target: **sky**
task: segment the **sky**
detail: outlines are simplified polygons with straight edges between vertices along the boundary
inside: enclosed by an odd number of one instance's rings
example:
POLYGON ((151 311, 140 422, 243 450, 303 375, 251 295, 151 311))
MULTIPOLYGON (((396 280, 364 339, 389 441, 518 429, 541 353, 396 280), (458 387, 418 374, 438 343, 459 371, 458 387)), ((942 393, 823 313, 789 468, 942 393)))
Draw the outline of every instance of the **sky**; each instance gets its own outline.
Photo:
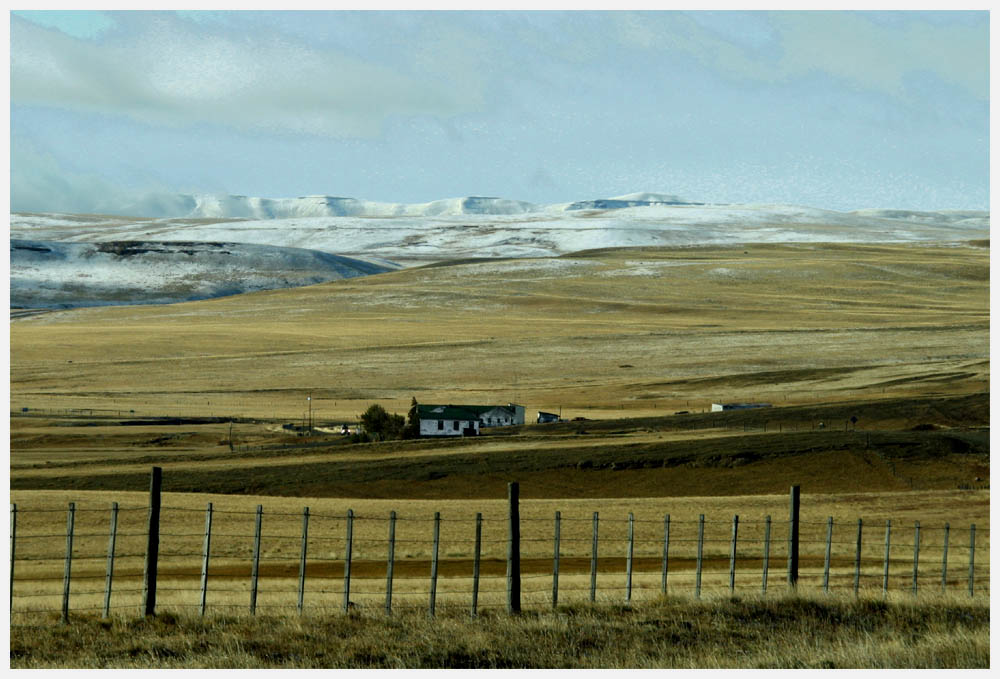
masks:
POLYGON ((131 11, 15 11, 10 13, 10 210, 137 214, 156 210, 156 197, 165 194, 229 194, 278 198, 323 194, 399 204, 464 196, 492 196, 549 204, 653 191, 711 203, 786 203, 831 209, 989 209, 989 14, 985 11, 777 11, 391 11, 131 11))

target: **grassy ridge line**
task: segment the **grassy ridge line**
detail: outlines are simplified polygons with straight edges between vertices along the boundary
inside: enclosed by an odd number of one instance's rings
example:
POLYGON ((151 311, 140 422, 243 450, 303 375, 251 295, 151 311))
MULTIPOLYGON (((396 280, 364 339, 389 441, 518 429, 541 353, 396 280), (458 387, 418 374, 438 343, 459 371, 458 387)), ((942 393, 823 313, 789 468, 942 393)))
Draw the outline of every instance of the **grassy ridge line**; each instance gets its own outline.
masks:
MULTIPOLYGON (((200 470, 196 461, 188 466, 173 466, 164 477, 165 492, 203 492, 278 495, 349 496, 376 496, 390 485, 395 489, 389 496, 412 497, 405 487, 408 482, 432 482, 452 477, 469 479, 491 477, 514 479, 554 473, 590 474, 596 472, 644 471, 651 472, 682 468, 704 469, 707 476, 714 470, 778 461, 803 465, 811 455, 841 452, 844 457, 858 457, 874 469, 885 466, 887 460, 928 460, 950 453, 976 460, 988 469, 989 434, 930 431, 904 432, 838 432, 828 431, 754 435, 719 439, 639 443, 610 442, 603 447, 555 448, 549 451, 478 453, 457 453, 417 458, 339 461, 335 456, 321 462, 258 466, 247 460, 237 461, 221 475, 218 469, 200 470)), ((10 479, 11 489, 135 490, 148 483, 148 469, 142 472, 62 476, 33 476, 26 469, 10 479)), ((829 470, 826 476, 839 476, 843 468, 829 470)), ((476 486, 466 488, 465 494, 479 495, 476 486)), ((532 484, 525 483, 526 493, 532 493, 532 484)), ((955 487, 954 479, 947 479, 946 484, 955 487)), ((593 484, 581 483, 581 490, 593 484)), ((451 491, 440 497, 453 497, 451 491)))
POLYGON ((887 601, 829 596, 810 598, 787 595, 761 599, 757 597, 689 599, 667 598, 631 607, 608 603, 562 607, 553 612, 528 612, 512 617, 496 609, 485 609, 472 621, 466 609, 443 609, 431 620, 424 610, 396 611, 392 617, 364 613, 293 616, 177 616, 168 613, 147 619, 78 617, 68 627, 56 624, 34 627, 11 626, 11 668, 711 668, 989 668, 989 604, 942 597, 919 598, 892 597, 887 601))

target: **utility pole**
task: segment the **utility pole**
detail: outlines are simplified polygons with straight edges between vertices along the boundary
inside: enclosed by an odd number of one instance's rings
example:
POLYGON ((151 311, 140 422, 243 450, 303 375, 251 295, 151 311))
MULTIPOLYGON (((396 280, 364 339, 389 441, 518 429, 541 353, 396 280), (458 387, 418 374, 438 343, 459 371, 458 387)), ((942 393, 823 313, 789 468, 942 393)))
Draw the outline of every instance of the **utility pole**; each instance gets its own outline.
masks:
POLYGON ((312 405, 311 403, 312 399, 310 394, 307 398, 308 403, 309 407, 309 433, 311 434, 313 430, 312 409, 312 405))

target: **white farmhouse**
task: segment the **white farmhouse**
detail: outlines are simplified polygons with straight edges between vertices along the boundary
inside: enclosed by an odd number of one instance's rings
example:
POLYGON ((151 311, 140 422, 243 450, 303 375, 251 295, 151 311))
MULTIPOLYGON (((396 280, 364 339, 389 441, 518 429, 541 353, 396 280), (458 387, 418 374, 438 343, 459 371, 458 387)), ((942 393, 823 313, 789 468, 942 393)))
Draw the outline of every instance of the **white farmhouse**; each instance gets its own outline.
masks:
POLYGON ((442 405, 428 405, 418 404, 417 409, 420 436, 454 436, 479 435, 480 422, 478 413, 464 406, 442 405))
POLYGON ((417 404, 420 436, 457 436, 478 435, 482 428, 525 424, 525 406, 508 403, 504 406, 464 405, 433 405, 417 404))

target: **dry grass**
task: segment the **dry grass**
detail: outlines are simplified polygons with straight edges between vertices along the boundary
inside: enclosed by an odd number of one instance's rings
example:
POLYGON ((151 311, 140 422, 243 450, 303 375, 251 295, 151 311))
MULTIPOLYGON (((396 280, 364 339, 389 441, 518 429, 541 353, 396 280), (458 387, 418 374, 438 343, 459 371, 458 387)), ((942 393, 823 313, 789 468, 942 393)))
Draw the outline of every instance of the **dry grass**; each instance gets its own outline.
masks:
POLYGON ((705 411, 712 401, 770 401, 788 428, 782 433, 728 429, 699 419, 557 426, 478 440, 349 446, 338 440, 319 450, 228 452, 228 424, 130 427, 62 418, 11 418, 11 501, 18 503, 18 559, 16 574, 11 663, 21 667, 988 667, 989 492, 955 489, 989 473, 986 425, 989 375, 989 251, 970 247, 823 245, 594 251, 554 260, 438 266, 316 286, 171 306, 88 309, 20 317, 11 322, 11 406, 119 413, 242 416, 268 421, 239 423, 233 436, 242 444, 289 441, 268 427, 304 418, 309 393, 317 423, 351 421, 373 401, 403 413, 414 395, 421 402, 498 402, 601 420, 705 411), (131 618, 140 603, 148 467, 164 466, 167 491, 164 499, 161 616, 145 621, 131 618), (774 587, 760 600, 764 516, 773 517, 770 583, 782 582, 788 485, 803 486, 803 596, 789 599, 774 587), (521 481, 526 614, 513 619, 496 613, 502 601, 506 482, 521 481), (964 592, 969 524, 977 524, 976 598, 938 595, 944 523, 951 523, 949 591, 964 592), (71 626, 51 625, 60 606, 67 502, 77 504, 71 626), (110 502, 121 503, 112 622, 99 622, 110 502), (467 621, 475 513, 484 514, 483 616, 467 621), (397 616, 381 618, 388 513, 397 512, 397 616), (434 623, 425 619, 433 512, 441 512, 440 612, 434 623), (208 618, 196 619, 205 506, 215 506, 208 618), (255 507, 264 506, 259 619, 246 617, 255 507), (342 603, 345 513, 354 511, 354 615, 328 614, 342 603), (303 505, 311 511, 306 618, 294 617, 303 505), (636 515, 636 606, 622 607, 626 516, 636 515), (586 606, 593 511, 600 514, 599 607, 586 606), (560 611, 550 614, 553 514, 562 513, 560 611), (707 516, 703 601, 693 601, 694 538, 699 514, 707 516), (838 598, 851 589, 856 519, 864 518, 862 601, 838 598), (834 596, 818 597, 827 516, 836 522, 831 571, 834 596), (659 598, 663 518, 671 514, 671 599, 659 598), (890 601, 878 599, 886 519, 894 525, 890 601), (726 591, 732 515, 741 516, 736 601, 726 591), (908 597, 916 521, 921 523, 920 597, 908 597), (817 421, 842 422, 862 407, 862 433, 815 431, 817 421), (930 423, 941 431, 906 431, 930 423))
POLYGON ((985 389, 988 378, 988 250, 961 247, 830 245, 764 245, 748 248, 645 249, 587 253, 564 259, 413 269, 362 279, 171 306, 86 309, 15 319, 11 326, 11 403, 13 407, 134 409, 144 413, 242 415, 300 422, 306 410, 306 394, 313 394, 314 417, 321 421, 353 420, 372 400, 404 413, 413 395, 423 402, 517 402, 570 416, 604 417, 705 409, 712 400, 763 400, 790 404, 887 395, 970 392, 985 389))
POLYGON ((536 611, 512 617, 498 611, 485 611, 473 621, 465 611, 443 611, 431 620, 422 611, 398 612, 390 618, 378 612, 297 616, 220 616, 162 615, 146 620, 120 616, 107 621, 82 617, 69 626, 11 627, 11 666, 20 668, 684 668, 989 668, 989 609, 985 601, 971 602, 949 597, 879 599, 780 595, 767 598, 712 596, 701 601, 667 598, 629 607, 620 604, 572 605, 553 612, 536 611))

